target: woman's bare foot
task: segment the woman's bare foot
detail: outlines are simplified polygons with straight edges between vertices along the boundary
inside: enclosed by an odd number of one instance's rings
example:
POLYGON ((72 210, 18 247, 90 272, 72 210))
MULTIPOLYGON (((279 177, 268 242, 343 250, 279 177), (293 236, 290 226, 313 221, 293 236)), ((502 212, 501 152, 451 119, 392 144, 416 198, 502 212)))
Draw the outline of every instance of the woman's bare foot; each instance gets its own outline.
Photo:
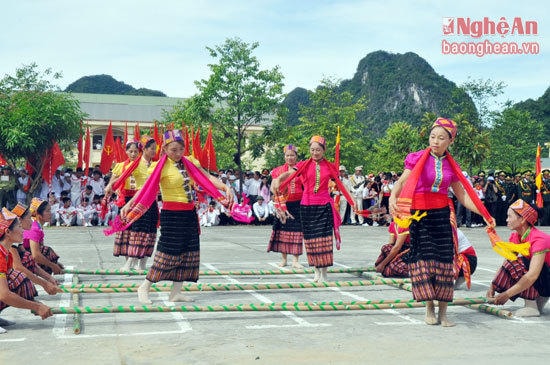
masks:
POLYGON ((150 284, 147 284, 147 282, 145 282, 139 286, 137 291, 138 293, 138 298, 141 304, 152 304, 152 302, 149 298, 149 292, 150 284))
POLYGON ((440 322, 442 327, 452 327, 456 325, 455 323, 449 320, 446 316, 444 317, 440 316, 439 318, 439 322, 440 322))
POLYGON ((315 283, 319 282, 319 281, 321 274, 320 270, 316 267, 314 267, 314 275, 313 282, 315 282, 315 283))
POLYGON ((455 326, 455 323, 451 321, 447 318, 447 314, 448 303, 446 302, 439 302, 439 306, 438 317, 439 321, 443 327, 451 327, 455 326))
POLYGON ((435 310, 434 303, 433 301, 427 301, 426 304, 426 308, 425 323, 429 325, 435 325, 439 324, 439 322, 435 314, 435 310))
POLYGON ((182 294, 177 294, 173 296, 169 296, 169 301, 174 302, 192 302, 195 300, 182 294))
POLYGON ((281 256, 282 259, 278 266, 280 267, 284 267, 287 266, 287 255, 286 253, 282 253, 281 256))

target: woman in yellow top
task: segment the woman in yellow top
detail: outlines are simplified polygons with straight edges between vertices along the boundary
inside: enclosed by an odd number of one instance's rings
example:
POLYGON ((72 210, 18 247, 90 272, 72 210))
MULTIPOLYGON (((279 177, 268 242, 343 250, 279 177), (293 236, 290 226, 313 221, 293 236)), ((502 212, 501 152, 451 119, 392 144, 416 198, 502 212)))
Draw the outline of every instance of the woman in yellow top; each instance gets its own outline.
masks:
MULTIPOLYGON (((117 204, 120 208, 129 201, 143 185, 148 175, 147 171, 156 152, 156 142, 152 137, 143 136, 140 141, 133 141, 126 144, 126 153, 128 157, 126 161, 116 164, 113 170, 111 179, 105 190, 107 196, 111 195, 115 190, 118 195, 117 204)), ((152 254, 156 240, 158 216, 158 207, 155 201, 144 215, 126 230, 117 233, 115 237, 113 256, 126 256, 126 264, 120 269, 126 271, 133 268, 145 269, 146 261, 152 254)))
POLYGON ((231 199, 229 188, 222 182, 194 164, 188 157, 184 157, 184 142, 180 130, 169 130, 164 133, 163 152, 165 153, 157 163, 153 163, 149 170, 151 174, 141 191, 124 206, 121 211, 122 224, 128 225, 140 216, 148 207, 156 196, 159 187, 162 195, 162 209, 160 213, 160 235, 152 267, 148 271, 147 277, 138 290, 138 297, 141 303, 150 304, 149 291, 152 284, 164 280, 173 281, 173 286, 168 300, 174 302, 191 300, 180 293, 184 281, 196 282, 198 278, 200 259, 199 224, 195 206, 195 185, 199 186, 211 197, 221 200, 225 198, 219 190, 226 192, 227 199, 231 199))

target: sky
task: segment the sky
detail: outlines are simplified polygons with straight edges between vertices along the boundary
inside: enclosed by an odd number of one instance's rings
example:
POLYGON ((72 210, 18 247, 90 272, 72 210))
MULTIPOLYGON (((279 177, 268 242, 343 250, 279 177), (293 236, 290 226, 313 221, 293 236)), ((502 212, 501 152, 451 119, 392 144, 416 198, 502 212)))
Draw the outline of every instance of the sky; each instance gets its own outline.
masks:
POLYGON ((223 44, 227 38, 237 37, 248 43, 260 43, 253 53, 258 59, 263 70, 278 66, 284 77, 284 92, 288 93, 298 86, 312 91, 326 78, 337 80, 352 79, 360 60, 371 52, 382 50, 394 53, 414 52, 426 60, 436 72, 459 85, 470 80, 489 79, 506 85, 501 99, 516 102, 540 97, 550 85, 549 44, 550 23, 549 8, 544 1, 464 0, 459 1, 435 0, 404 1, 392 0, 377 1, 365 0, 218 0, 108 0, 85 1, 75 0, 0 0, 2 15, 2 29, 0 33, 0 76, 13 75, 20 66, 36 63, 40 70, 50 68, 64 75, 56 84, 63 88, 83 76, 107 74, 136 88, 143 87, 161 91, 172 97, 189 97, 196 93, 195 81, 208 78, 210 71, 207 64, 216 63, 206 48, 223 44), (454 19, 456 34, 459 20, 481 21, 485 18, 497 25, 502 21, 513 27, 515 18, 537 24, 537 35, 483 34, 477 38, 465 35, 443 35, 444 18, 454 19), (504 55, 443 54, 443 41, 449 44, 491 42, 536 43, 540 50, 538 54, 504 55))

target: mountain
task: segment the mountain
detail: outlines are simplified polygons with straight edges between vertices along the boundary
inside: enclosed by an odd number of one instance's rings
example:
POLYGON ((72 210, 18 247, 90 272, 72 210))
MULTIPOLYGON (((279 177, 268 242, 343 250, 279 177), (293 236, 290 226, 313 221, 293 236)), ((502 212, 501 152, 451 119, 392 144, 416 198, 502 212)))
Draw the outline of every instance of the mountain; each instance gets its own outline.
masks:
MULTIPOLYGON (((340 92, 350 92, 356 100, 365 96, 367 100, 367 110, 358 115, 358 121, 368 125, 368 130, 375 137, 381 137, 391 122, 404 121, 417 126, 425 112, 433 112, 439 115, 448 116, 460 111, 452 109, 452 105, 461 105, 466 107, 470 110, 475 110, 474 104, 470 97, 453 82, 438 74, 434 70, 424 59, 414 53, 396 54, 383 51, 376 51, 365 56, 359 63, 355 74, 351 80, 343 80, 338 88, 340 92)), ((292 90, 285 100, 292 97, 288 104, 296 103, 296 96, 292 90)), ((289 124, 296 123, 296 120, 289 120, 289 124)), ((302 91, 297 94, 302 96, 302 91)))
POLYGON ((125 84, 124 82, 118 81, 111 76, 103 74, 103 75, 84 76, 67 86, 65 90, 67 92, 83 93, 102 94, 132 95, 151 96, 166 96, 163 92, 144 88, 136 89, 130 85, 125 84))
POLYGON ((530 112, 531 116, 536 120, 543 124, 544 128, 545 140, 550 142, 550 86, 541 97, 536 100, 530 99, 514 104, 513 107, 519 110, 526 111, 530 112))
POLYGON ((309 95, 307 90, 303 88, 298 87, 288 93, 282 103, 288 110, 288 120, 290 126, 296 126, 299 122, 299 109, 300 105, 308 105, 310 102, 309 95))

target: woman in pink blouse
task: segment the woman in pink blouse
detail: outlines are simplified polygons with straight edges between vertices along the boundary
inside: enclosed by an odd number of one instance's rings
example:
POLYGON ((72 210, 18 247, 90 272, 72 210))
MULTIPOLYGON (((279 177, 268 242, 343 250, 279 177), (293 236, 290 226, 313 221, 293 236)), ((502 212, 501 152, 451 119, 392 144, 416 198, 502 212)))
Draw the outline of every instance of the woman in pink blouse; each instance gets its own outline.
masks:
POLYGON ((333 265, 333 233, 336 238, 337 249, 340 244, 339 229, 341 219, 329 191, 329 182, 333 180, 352 206, 353 200, 339 178, 339 172, 335 165, 324 158, 326 147, 325 139, 320 136, 313 136, 309 142, 311 158, 296 164, 296 172, 285 172, 272 182, 273 190, 277 192, 284 191, 294 178, 302 177, 303 192, 300 204, 300 215, 305 246, 309 265, 314 267, 315 272, 314 281, 327 282, 327 268, 333 265))
POLYGON ((404 258, 409 265, 414 300, 426 302, 426 313, 425 322, 430 325, 455 326, 447 317, 447 305, 453 300, 455 275, 453 268, 457 245, 456 222, 453 205, 448 196, 448 191, 451 186, 457 198, 466 208, 476 213, 481 214, 463 187, 458 174, 462 175, 461 169, 454 161, 448 152, 449 146, 454 142, 457 132, 456 122, 445 118, 438 118, 432 126, 429 137, 429 148, 408 154, 404 163, 404 172, 395 184, 389 201, 391 213, 399 218, 400 213, 405 209, 401 206, 409 202, 408 208, 418 219, 411 222, 409 227, 411 248, 409 253, 404 258), (436 318, 434 303, 437 299, 439 310, 436 318), (399 196, 406 195, 412 192, 411 196, 399 196))

